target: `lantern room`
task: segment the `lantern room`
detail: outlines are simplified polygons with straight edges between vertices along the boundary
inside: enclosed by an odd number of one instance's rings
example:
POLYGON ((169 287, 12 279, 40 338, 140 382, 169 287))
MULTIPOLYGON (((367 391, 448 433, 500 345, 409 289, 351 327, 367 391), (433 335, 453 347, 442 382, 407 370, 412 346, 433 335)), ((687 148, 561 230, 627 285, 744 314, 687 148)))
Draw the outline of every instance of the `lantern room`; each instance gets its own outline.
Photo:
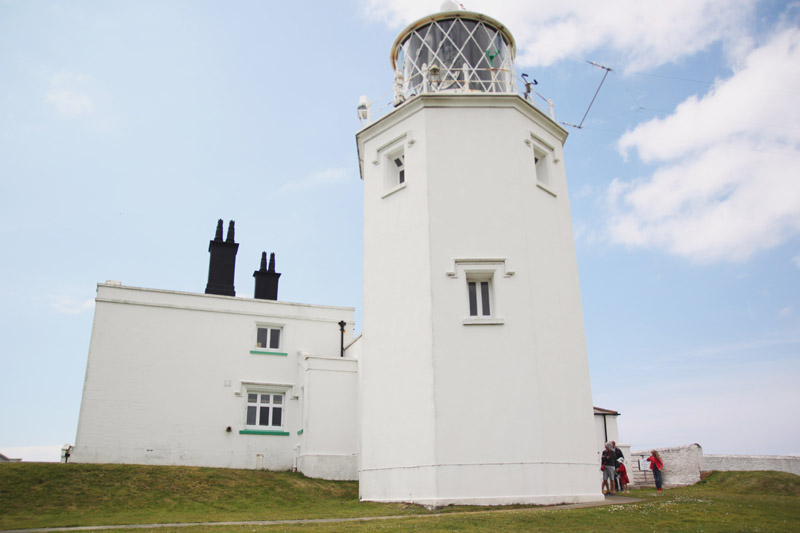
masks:
POLYGON ((515 93, 514 68, 515 44, 511 32, 495 19, 479 13, 455 10, 447 10, 418 20, 401 32, 393 44, 391 58, 395 74, 395 106, 399 105, 411 97, 419 94, 447 92, 515 93))

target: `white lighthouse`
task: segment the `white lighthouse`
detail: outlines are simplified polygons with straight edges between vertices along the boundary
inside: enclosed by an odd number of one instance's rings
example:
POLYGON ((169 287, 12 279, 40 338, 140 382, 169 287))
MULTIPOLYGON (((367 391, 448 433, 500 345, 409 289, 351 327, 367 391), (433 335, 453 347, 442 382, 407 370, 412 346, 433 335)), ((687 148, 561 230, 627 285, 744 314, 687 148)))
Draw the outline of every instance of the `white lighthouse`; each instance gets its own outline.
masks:
POLYGON ((515 92, 514 38, 500 22, 479 13, 451 9, 418 20, 400 33, 391 50, 396 93, 394 110, 358 132, 357 139, 365 197, 363 355, 360 362, 361 408, 360 492, 362 500, 415 502, 427 505, 585 502, 602 499, 596 450, 589 375, 577 269, 562 148, 568 132, 515 92))

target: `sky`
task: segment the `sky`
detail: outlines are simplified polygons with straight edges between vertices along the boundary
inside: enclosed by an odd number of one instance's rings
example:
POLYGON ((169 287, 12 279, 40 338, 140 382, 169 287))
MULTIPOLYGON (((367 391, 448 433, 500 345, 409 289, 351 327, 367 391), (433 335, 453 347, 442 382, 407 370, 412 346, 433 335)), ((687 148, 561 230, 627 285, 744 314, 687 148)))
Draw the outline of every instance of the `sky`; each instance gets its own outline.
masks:
MULTIPOLYGON (((237 295, 250 297, 262 250, 276 253, 282 301, 355 307, 360 330, 363 205, 355 142, 358 97, 369 97, 375 117, 387 112, 393 78, 389 56, 394 37, 409 23, 440 8, 437 0, 352 0, 314 3, 259 1, 0 0, 0 302, 0 453, 29 460, 57 460, 61 444, 74 443, 98 282, 114 280, 133 286, 203 293, 207 279, 208 245, 219 218, 237 221, 237 295)), ((800 455, 800 167, 800 2, 757 0, 482 1, 462 1, 467 9, 485 13, 505 24, 517 39, 516 72, 537 79, 537 104, 552 99, 556 120, 570 125, 565 154, 594 405, 619 411, 620 440, 637 449, 699 443, 707 453, 800 455), (612 68, 586 115, 605 71, 590 62, 612 68)))

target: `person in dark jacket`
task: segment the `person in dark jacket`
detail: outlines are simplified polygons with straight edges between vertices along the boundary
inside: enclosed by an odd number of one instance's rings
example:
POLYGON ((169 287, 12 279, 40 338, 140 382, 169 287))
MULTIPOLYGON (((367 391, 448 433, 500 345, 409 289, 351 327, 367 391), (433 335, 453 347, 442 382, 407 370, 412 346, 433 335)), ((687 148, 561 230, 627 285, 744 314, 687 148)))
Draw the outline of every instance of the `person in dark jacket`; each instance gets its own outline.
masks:
MULTIPOLYGON (((615 441, 611 441, 612 448, 615 452, 616 460, 615 467, 619 470, 618 464, 624 459, 624 455, 621 449, 617 447, 615 441)), ((622 491, 621 486, 619 472, 616 473, 615 480, 616 488, 617 492, 622 491)))
POLYGON ((613 449, 610 442, 606 444, 601 457, 601 470, 603 473, 603 480, 601 488, 604 494, 609 493, 614 495, 616 491, 615 486, 616 454, 613 449))

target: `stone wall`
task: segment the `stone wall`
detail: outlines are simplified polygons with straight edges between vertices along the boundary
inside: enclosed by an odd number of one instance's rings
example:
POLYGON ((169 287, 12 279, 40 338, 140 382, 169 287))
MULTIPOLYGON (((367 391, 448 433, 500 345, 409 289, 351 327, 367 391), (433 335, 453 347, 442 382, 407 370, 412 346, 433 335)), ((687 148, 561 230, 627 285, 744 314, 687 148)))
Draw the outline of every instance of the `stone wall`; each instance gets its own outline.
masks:
MULTIPOLYGON (((700 444, 657 449, 664 464, 664 484, 673 486, 688 485, 700 481, 700 471, 779 471, 800 475, 800 456, 717 455, 704 455, 700 444)), ((627 462, 628 475, 633 486, 654 486, 654 480, 646 458, 650 456, 650 451, 635 451, 630 453, 630 458, 627 462)))
POLYGON ((755 455, 751 456, 741 455, 710 455, 702 455, 701 470, 706 471, 756 471, 771 470, 792 473, 800 476, 800 456, 775 456, 755 455))
MULTIPOLYGON (((694 484, 700 480, 701 465, 703 458, 702 448, 698 443, 684 446, 657 449, 664 464, 663 474, 664 485, 677 486, 694 484)), ((650 451, 635 451, 630 453, 630 459, 627 463, 628 474, 632 485, 654 485, 653 477, 646 458, 650 456, 650 451)))

